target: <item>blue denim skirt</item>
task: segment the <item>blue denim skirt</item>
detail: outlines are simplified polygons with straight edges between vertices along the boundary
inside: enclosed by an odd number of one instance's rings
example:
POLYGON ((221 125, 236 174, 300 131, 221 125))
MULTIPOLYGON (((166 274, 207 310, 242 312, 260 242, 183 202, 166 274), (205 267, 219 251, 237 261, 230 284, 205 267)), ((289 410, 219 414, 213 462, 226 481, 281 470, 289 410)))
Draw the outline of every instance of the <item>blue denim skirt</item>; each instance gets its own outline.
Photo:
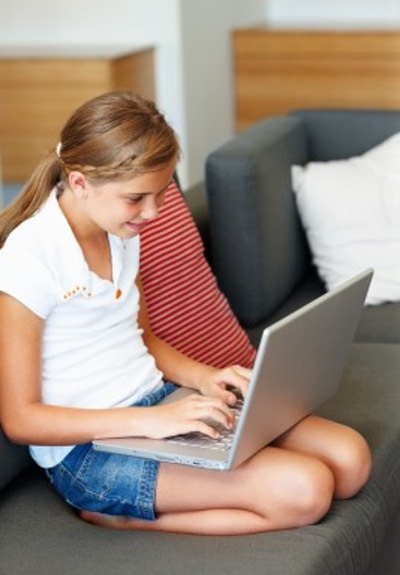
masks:
MULTIPOLYGON (((151 520, 155 520, 155 492, 159 468, 159 462, 137 457, 103 452, 94 450, 91 443, 76 446, 58 465, 45 471, 52 485, 68 504, 80 510, 93 511, 111 515, 119 515, 151 520)), ((166 382, 161 389, 148 395, 134 406, 150 406, 156 404, 176 389, 176 385, 166 382)))

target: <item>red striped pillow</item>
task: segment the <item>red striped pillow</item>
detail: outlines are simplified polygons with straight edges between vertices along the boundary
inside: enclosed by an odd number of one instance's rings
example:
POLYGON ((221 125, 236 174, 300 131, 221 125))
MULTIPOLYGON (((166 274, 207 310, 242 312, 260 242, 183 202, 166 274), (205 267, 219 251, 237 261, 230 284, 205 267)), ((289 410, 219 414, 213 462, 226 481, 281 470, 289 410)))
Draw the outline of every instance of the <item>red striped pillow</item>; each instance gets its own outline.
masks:
POLYGON ((183 353, 199 361, 218 367, 236 364, 251 367, 254 361, 255 351, 245 332, 239 324, 231 309, 227 300, 219 289, 214 275, 204 255, 204 247, 195 223, 183 196, 176 184, 172 183, 167 190, 164 204, 157 219, 149 223, 141 234, 141 248, 140 271, 149 317, 153 332, 183 353))

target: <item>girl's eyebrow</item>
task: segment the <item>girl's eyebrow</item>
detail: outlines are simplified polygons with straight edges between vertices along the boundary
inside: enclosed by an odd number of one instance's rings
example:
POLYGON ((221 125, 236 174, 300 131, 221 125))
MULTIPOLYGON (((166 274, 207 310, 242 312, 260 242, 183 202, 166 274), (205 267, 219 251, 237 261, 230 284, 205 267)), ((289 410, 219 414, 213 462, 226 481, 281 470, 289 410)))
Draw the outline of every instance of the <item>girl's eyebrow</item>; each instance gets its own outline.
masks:
POLYGON ((127 195, 132 196, 140 196, 148 194, 153 194, 157 195, 167 190, 168 188, 174 180, 173 177, 163 188, 156 192, 150 191, 136 192, 132 192, 129 194, 127 195))

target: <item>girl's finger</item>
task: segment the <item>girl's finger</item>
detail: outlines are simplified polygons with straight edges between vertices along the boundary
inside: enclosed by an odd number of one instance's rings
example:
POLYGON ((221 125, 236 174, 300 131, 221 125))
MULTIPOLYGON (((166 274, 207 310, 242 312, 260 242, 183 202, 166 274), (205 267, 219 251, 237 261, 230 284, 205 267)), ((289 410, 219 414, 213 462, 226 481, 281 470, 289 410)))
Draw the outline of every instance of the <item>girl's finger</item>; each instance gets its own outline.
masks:
POLYGON ((222 425, 227 428, 230 428, 234 422, 234 415, 224 400, 213 397, 211 398, 203 396, 200 396, 201 398, 194 407, 192 415, 196 420, 200 420, 208 422, 213 421, 222 425))

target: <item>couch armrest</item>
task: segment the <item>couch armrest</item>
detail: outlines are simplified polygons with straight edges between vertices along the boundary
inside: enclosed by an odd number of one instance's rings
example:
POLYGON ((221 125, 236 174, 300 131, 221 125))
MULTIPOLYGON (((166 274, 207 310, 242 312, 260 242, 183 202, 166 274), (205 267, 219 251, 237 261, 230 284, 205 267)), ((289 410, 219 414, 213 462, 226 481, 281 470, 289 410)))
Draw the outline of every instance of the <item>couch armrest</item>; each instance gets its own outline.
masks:
POLYGON ((299 219, 291 187, 290 168, 292 164, 305 164, 308 158, 307 137, 303 123, 299 118, 287 117, 266 120, 255 125, 210 154, 206 161, 206 185, 209 208, 209 217, 212 264, 222 290, 227 297, 240 322, 247 327, 252 327, 266 320, 291 292, 309 267, 310 257, 299 219))

